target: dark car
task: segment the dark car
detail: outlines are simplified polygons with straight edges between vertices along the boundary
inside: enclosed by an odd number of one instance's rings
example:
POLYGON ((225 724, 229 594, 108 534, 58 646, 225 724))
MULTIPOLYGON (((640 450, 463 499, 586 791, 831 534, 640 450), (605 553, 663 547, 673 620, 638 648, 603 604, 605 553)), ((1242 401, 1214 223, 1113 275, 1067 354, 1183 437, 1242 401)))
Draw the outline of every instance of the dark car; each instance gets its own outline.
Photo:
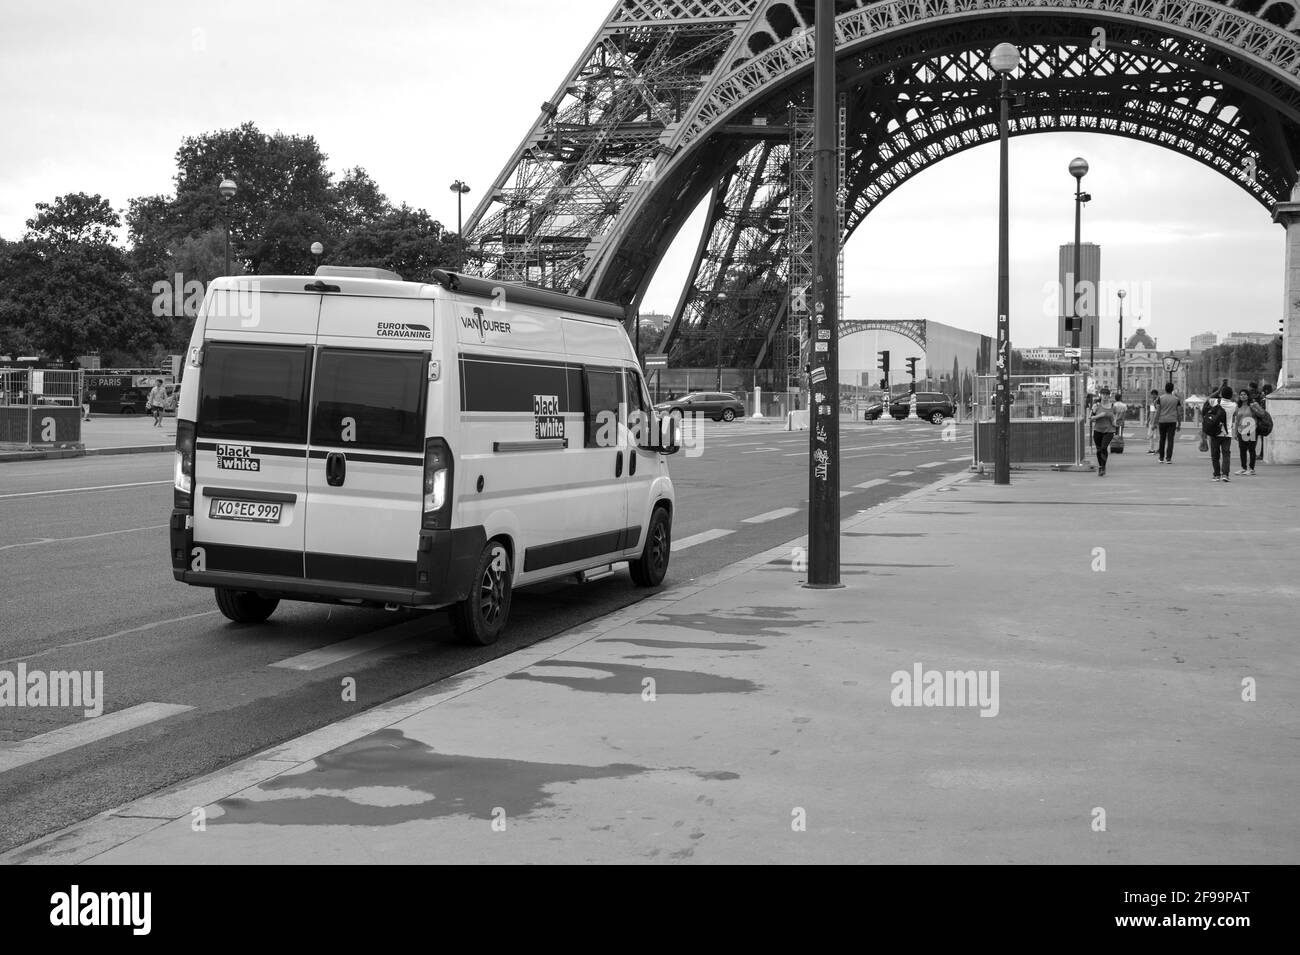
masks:
POLYGON ((658 414, 683 416, 687 414, 698 414, 712 419, 729 422, 745 414, 745 403, 733 394, 717 392, 698 392, 688 394, 680 398, 655 405, 655 410, 658 414))
POLYGON ((119 400, 119 414, 133 414, 144 413, 147 407, 147 392, 137 389, 126 389, 121 392, 119 400))
POLYGON ((873 421, 878 419, 883 415, 884 407, 882 403, 878 402, 873 402, 864 408, 864 420, 869 421, 873 421))
MULTIPOLYGON (((950 397, 941 393, 917 392, 915 396, 917 405, 917 414, 919 418, 928 420, 935 424, 940 424, 947 418, 953 418, 956 412, 955 405, 950 397)), ((911 394, 906 394, 894 398, 890 405, 890 413, 893 418, 902 419, 909 417, 911 394)))

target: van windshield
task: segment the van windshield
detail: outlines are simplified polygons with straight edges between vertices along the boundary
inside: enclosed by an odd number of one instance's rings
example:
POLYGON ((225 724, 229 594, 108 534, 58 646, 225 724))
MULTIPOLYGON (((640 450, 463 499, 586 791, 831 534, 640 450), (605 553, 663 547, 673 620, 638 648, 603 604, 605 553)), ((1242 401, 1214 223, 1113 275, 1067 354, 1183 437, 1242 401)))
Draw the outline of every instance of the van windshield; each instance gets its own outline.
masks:
POLYGON ((205 347, 201 372, 197 435, 206 437, 304 444, 306 439, 306 388, 309 351, 305 346, 257 345, 214 342, 205 347))

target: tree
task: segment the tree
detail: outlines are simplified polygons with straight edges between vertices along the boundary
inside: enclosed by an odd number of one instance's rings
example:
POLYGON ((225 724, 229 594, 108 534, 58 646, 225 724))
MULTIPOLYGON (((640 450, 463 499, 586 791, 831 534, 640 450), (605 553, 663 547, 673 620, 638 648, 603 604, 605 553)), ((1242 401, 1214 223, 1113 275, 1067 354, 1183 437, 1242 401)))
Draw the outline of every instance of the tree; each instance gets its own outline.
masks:
POLYGON ((451 268, 456 261, 455 236, 449 233, 423 209, 413 209, 404 203, 373 222, 359 227, 346 236, 335 251, 326 253, 330 263, 386 268, 396 272, 408 281, 431 282, 434 268, 451 268))
POLYGON ((107 245, 112 243, 121 224, 121 220, 108 201, 98 194, 91 196, 84 193, 71 193, 56 198, 53 203, 36 203, 37 216, 26 221, 27 232, 23 238, 51 250, 62 251, 77 245, 107 245))

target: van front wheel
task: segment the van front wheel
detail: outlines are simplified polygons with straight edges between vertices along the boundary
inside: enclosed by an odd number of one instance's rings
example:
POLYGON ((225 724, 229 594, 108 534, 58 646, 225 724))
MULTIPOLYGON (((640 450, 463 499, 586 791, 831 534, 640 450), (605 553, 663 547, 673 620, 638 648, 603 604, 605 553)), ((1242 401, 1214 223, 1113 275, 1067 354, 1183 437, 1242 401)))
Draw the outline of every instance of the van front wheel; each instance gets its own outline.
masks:
POLYGON ((215 587, 216 602, 222 614, 235 623, 248 624, 261 623, 268 619, 278 606, 279 598, 264 597, 254 592, 215 587))
POLYGON ((630 561, 629 568, 632 579, 637 586, 646 587, 655 587, 660 585, 666 575, 671 551, 671 523, 666 509, 661 507, 655 510, 651 519, 641 557, 630 561))
POLYGON ((494 644, 504 629, 509 614, 512 592, 512 578, 510 557, 504 545, 497 541, 491 541, 485 547, 477 563, 469 596, 454 608, 452 616, 456 632, 466 642, 484 646, 494 644))

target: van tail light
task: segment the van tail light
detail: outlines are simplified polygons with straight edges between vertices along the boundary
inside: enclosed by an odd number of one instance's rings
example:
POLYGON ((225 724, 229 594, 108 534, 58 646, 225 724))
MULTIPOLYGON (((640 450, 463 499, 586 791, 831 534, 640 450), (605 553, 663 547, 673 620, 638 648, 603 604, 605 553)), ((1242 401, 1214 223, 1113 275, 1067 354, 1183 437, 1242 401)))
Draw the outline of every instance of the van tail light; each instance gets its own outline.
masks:
POLYGON ((427 529, 446 528, 450 526, 453 468, 451 451, 443 438, 430 438, 426 440, 423 479, 423 527, 427 529))
POLYGON ((193 493, 195 462, 195 423, 188 421, 178 421, 174 467, 174 506, 179 509, 193 511, 193 493))

